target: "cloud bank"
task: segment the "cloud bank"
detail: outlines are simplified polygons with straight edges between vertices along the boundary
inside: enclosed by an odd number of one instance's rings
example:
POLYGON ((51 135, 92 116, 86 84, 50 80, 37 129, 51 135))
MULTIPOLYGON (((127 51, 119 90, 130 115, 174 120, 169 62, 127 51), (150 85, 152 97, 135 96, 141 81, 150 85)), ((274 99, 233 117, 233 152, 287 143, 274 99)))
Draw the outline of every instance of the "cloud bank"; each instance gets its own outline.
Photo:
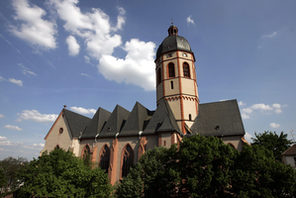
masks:
POLYGON ((31 120, 37 122, 51 122, 55 121, 58 115, 56 114, 42 114, 37 110, 23 110, 22 112, 18 114, 19 116, 18 121, 27 120, 31 120))

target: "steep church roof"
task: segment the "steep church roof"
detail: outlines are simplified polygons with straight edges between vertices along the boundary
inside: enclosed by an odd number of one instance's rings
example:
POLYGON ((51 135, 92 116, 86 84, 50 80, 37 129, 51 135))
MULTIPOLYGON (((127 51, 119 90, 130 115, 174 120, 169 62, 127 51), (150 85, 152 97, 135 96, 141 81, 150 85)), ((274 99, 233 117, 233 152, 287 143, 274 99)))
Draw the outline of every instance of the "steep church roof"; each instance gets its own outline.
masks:
POLYGON ((285 151, 281 154, 284 156, 296 156, 296 144, 294 144, 294 145, 290 147, 285 151))
POLYGON ((140 130, 142 133, 147 124, 153 113, 153 112, 144 107, 143 105, 138 102, 136 102, 136 103, 133 108, 133 109, 129 115, 129 116, 122 130, 119 135, 120 136, 122 136, 139 135, 140 130))
POLYGON ((86 127, 81 137, 81 139, 88 138, 92 138, 96 136, 96 135, 100 133, 110 116, 111 114, 110 112, 100 107, 95 114, 92 119, 86 127))
POLYGON ((107 122, 99 135, 99 137, 113 137, 118 133, 120 132, 124 125, 130 113, 129 111, 122 107, 118 105, 117 105, 111 114, 107 122))
POLYGON ((178 126, 171 110, 169 106, 165 100, 161 100, 157 108, 147 126, 144 130, 142 135, 153 134, 156 132, 171 132, 175 131, 181 133, 181 132, 178 126))
POLYGON ((236 100, 230 100, 224 101, 209 103, 201 104, 199 106, 199 114, 191 128, 191 131, 195 134, 199 134, 205 136, 219 136, 217 137, 226 136, 234 136, 239 135, 243 136, 245 133, 238 105, 236 100))
POLYGON ((70 132, 72 136, 72 138, 78 138, 81 134, 81 133, 85 127, 90 121, 91 119, 82 115, 76 113, 66 109, 63 109, 63 115, 68 125, 70 132))

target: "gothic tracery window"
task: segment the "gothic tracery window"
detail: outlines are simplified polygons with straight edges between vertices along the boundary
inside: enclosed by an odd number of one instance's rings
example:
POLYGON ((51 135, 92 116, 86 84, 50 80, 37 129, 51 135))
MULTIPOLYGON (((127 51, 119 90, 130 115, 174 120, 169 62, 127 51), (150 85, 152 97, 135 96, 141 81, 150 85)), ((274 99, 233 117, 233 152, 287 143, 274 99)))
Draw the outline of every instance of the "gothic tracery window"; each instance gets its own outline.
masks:
POLYGON ((128 145, 127 144, 123 150, 122 155, 123 155, 122 158, 122 164, 121 171, 122 175, 120 176, 125 177, 126 177, 129 171, 129 170, 133 164, 134 154, 133 155, 133 150, 129 144, 128 145))
POLYGON ((99 165, 102 170, 105 170, 106 173, 108 173, 108 171, 110 160, 110 150, 108 146, 106 144, 102 149, 100 156, 100 163, 99 165))
POLYGON ((169 77, 175 77, 175 67, 173 63, 169 63, 168 68, 169 77))
POLYGON ((90 165, 91 155, 90 148, 87 144, 84 148, 82 155, 83 160, 86 165, 90 165))
POLYGON ((184 77, 190 78, 190 71, 189 64, 185 62, 184 64, 183 62, 183 73, 184 77))

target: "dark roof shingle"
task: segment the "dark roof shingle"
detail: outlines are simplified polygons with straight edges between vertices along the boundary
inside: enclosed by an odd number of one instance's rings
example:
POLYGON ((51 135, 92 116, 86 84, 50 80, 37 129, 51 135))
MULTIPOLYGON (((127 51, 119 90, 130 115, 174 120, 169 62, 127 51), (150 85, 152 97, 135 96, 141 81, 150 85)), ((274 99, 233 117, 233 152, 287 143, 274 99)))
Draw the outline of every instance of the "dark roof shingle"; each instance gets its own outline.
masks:
POLYGON ((90 121, 91 119, 82 115, 76 113, 68 110, 67 109, 63 109, 63 115, 67 123, 70 130, 70 132, 72 136, 72 138, 78 138, 81 134, 85 127, 90 121))
POLYGON ((244 135, 245 133, 238 105, 236 100, 230 100, 224 101, 209 103, 201 104, 199 106, 199 114, 191 128, 191 130, 194 134, 198 134, 206 136, 229 136, 244 135))
POLYGON ((88 138, 95 138, 97 134, 99 134, 103 128, 109 118, 111 114, 110 112, 100 107, 95 114, 92 119, 86 127, 81 137, 81 139, 88 138))
POLYGON ((122 107, 118 105, 117 105, 111 114, 107 122, 103 128, 99 135, 99 137, 113 137, 118 133, 120 132, 124 125, 130 113, 129 111, 122 107))
POLYGON ((283 153, 282 155, 289 156, 295 156, 296 154, 296 144, 295 144, 289 148, 284 152, 283 153))

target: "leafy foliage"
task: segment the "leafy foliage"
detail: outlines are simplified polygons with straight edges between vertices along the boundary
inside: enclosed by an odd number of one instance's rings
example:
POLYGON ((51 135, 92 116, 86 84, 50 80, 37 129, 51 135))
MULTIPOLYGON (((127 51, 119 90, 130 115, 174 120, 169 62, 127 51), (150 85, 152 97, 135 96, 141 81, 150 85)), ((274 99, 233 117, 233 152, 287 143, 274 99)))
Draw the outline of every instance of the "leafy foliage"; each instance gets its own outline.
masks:
POLYGON ((44 154, 36 160, 31 161, 22 171, 20 174, 23 184, 17 193, 17 197, 93 197, 109 197, 111 193, 112 189, 106 174, 100 169, 92 169, 84 164, 82 160, 76 157, 70 152, 66 152, 57 148, 49 154, 44 154))
POLYGON ((18 188, 21 183, 17 174, 20 169, 27 164, 27 162, 24 158, 20 158, 16 159, 11 157, 9 157, 1 161, 0 162, 0 186, 1 194, 6 194, 14 191, 18 188))
POLYGON ((219 139, 214 137, 204 137, 197 135, 188 138, 184 138, 178 149, 174 146, 169 149, 163 148, 157 148, 149 151, 143 155, 139 162, 122 181, 117 187, 116 195, 123 198, 128 197, 292 197, 296 192, 296 173, 294 169, 275 160, 272 153, 268 150, 259 146, 251 146, 245 145, 242 151, 240 152, 225 144, 219 139))
POLYGON ((252 138, 253 141, 252 145, 258 145, 262 146, 268 150, 270 150, 273 154, 276 159, 276 160, 281 161, 281 154, 290 147, 293 142, 292 141, 287 139, 287 134, 284 134, 282 131, 279 136, 276 132, 266 131, 263 133, 258 133, 260 134, 255 133, 255 138, 252 138))

